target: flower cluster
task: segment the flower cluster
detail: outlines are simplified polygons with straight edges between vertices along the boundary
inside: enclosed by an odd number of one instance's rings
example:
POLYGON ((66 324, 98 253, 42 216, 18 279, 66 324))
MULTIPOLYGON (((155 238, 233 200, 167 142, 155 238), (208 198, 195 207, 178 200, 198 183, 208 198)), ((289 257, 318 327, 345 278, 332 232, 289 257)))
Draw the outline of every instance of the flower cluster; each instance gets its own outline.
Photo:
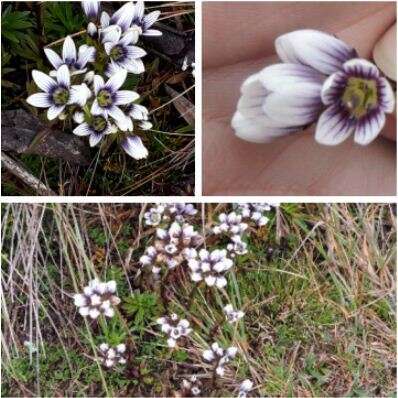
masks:
POLYGON ((240 320, 245 315, 243 311, 239 310, 234 310, 232 305, 230 303, 223 308, 227 322, 231 324, 236 322, 240 320))
POLYGON ((237 205, 237 211, 241 214, 243 218, 248 219, 255 223, 256 227, 261 227, 267 224, 269 220, 267 216, 263 214, 270 211, 272 205, 267 203, 243 203, 237 205))
POLYGON ((127 3, 111 16, 104 11, 100 14, 100 4, 96 1, 82 1, 82 7, 89 21, 86 33, 86 43, 77 48, 71 36, 67 36, 64 41, 61 55, 49 48, 43 49, 53 69, 48 75, 35 69, 32 73, 33 80, 42 92, 30 95, 26 100, 30 105, 41 108, 47 108, 47 119, 52 120, 58 118, 62 120, 69 118, 77 124, 73 131, 75 135, 88 137, 90 146, 95 146, 108 135, 114 135, 125 152, 135 160, 147 158, 148 152, 136 130, 143 132, 152 128, 152 124, 148 121, 149 115, 147 108, 135 102, 139 100, 139 94, 132 90, 121 89, 126 84, 127 74, 140 74, 146 71, 142 59, 147 53, 136 45, 141 35, 146 36, 160 36, 161 32, 151 28, 159 17, 159 10, 144 15, 144 3, 140 1, 127 3))
POLYGON ((387 79, 383 77, 377 67, 369 61, 358 57, 356 50, 334 36, 321 32, 307 29, 291 32, 278 37, 275 42, 276 51, 282 63, 269 66, 246 79, 241 88, 241 97, 237 105, 237 110, 232 119, 232 125, 238 137, 249 141, 261 143, 270 141, 275 138, 296 132, 317 121, 315 136, 317 142, 327 145, 337 145, 354 133, 354 142, 365 146, 377 137, 385 124, 386 114, 394 111, 395 96, 387 79))
POLYGON ((253 387, 253 383, 251 380, 247 379, 245 379, 241 384, 239 388, 239 391, 238 398, 245 398, 247 397, 247 393, 251 391, 253 387))
POLYGON ((156 206, 150 208, 149 211, 145 212, 144 217, 146 225, 154 226, 158 226, 162 223, 170 223, 170 221, 176 221, 182 223, 189 219, 191 217, 197 215, 197 210, 192 204, 178 203, 172 204, 160 204, 156 206))
POLYGON ((156 232, 156 239, 153 246, 147 247, 145 254, 139 259, 142 266, 152 266, 152 272, 156 274, 160 272, 162 264, 166 264, 170 270, 185 261, 195 257, 197 253, 195 248, 203 242, 203 238, 194 229, 192 225, 186 224, 180 224, 174 221, 168 229, 158 228, 156 232))
POLYGON ((219 288, 223 288, 227 285, 227 281, 224 275, 233 265, 233 261, 229 258, 227 258, 227 250, 219 250, 217 249, 210 252, 205 249, 201 249, 198 254, 199 259, 193 258, 188 261, 188 265, 191 271, 191 277, 192 281, 197 282, 204 280, 207 286, 215 286, 219 288))
POLYGON ((221 213, 218 218, 220 223, 213 228, 213 233, 218 234, 225 233, 233 236, 241 234, 247 229, 248 225, 242 221, 243 217, 235 212, 232 212, 228 214, 224 213, 221 213))
POLYGON ((215 366, 215 371, 218 376, 223 376, 225 372, 224 366, 231 360, 235 357, 237 352, 237 348, 232 346, 226 349, 222 348, 216 341, 211 346, 211 348, 204 351, 202 355, 205 360, 214 364, 215 366))
POLYGON ((125 364, 126 362, 124 355, 126 348, 125 344, 120 344, 113 348, 106 343, 102 343, 99 347, 100 359, 101 363, 103 363, 106 367, 110 368, 118 364, 125 364))
POLYGON ((111 307, 120 303, 120 299, 115 295, 116 291, 116 281, 101 282, 96 279, 89 281, 88 286, 84 287, 83 294, 74 294, 74 303, 79 309, 79 314, 85 317, 88 316, 93 319, 97 318, 102 314, 107 317, 114 317, 114 309, 111 307))
POLYGON ((157 319, 157 323, 161 326, 161 330, 168 336, 167 345, 172 348, 175 347, 179 338, 186 336, 192 331, 189 321, 185 319, 180 319, 177 314, 174 313, 169 316, 165 316, 157 319))
MULTIPOLYGON (((107 317, 112 317, 116 314, 112 306, 119 305, 121 300, 116 296, 116 282, 112 280, 108 282, 101 282, 97 279, 95 279, 90 281, 88 285, 83 288, 83 294, 78 293, 73 296, 75 306, 79 308, 79 313, 84 317, 88 316, 96 320, 101 314, 107 317)), ((125 364, 126 360, 123 355, 126 350, 125 344, 120 344, 113 348, 109 347, 107 343, 102 343, 99 347, 99 359, 101 363, 108 368, 110 368, 118 364, 125 364)))
POLYGON ((201 392, 202 383, 201 382, 197 377, 196 375, 192 375, 189 379, 190 380, 183 379, 182 384, 183 396, 198 396, 201 392))

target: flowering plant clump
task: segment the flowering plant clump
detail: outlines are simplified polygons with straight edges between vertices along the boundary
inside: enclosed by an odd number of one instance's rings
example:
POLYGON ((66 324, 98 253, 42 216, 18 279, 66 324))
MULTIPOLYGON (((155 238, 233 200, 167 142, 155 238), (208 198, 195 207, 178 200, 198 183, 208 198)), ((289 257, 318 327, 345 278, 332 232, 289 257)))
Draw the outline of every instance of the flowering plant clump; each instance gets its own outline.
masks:
POLYGON ((211 346, 211 348, 203 351, 203 358, 208 362, 214 364, 215 372, 218 376, 223 376, 225 372, 224 365, 234 358, 237 352, 237 348, 232 346, 227 348, 228 349, 224 349, 215 341, 211 346))
POLYGON ((173 221, 178 221, 176 222, 182 223, 187 220, 196 215, 197 211, 192 204, 177 203, 175 204, 160 204, 155 207, 150 208, 144 215, 146 225, 154 226, 158 226, 162 223, 166 224, 166 225, 173 221))
POLYGON ((201 249, 198 255, 198 259, 193 258, 188 261, 188 265, 191 270, 191 277, 192 281, 197 282, 204 280, 207 286, 215 286, 219 288, 224 288, 227 284, 227 280, 224 275, 233 265, 233 261, 227 257, 227 250, 215 250, 209 253, 206 249, 201 249))
POLYGON ((199 396, 201 392, 202 383, 198 378, 196 375, 192 375, 189 379, 190 380, 183 379, 182 384, 182 388, 183 396, 199 396))
POLYGON ((152 27, 161 14, 157 10, 145 15, 144 1, 130 2, 125 4, 111 16, 105 11, 100 12, 100 3, 96 1, 83 1, 82 6, 89 22, 84 35, 85 43, 78 48, 70 35, 64 39, 61 55, 50 48, 43 49, 52 68, 48 75, 35 69, 32 73, 33 80, 41 92, 30 95, 26 100, 30 105, 40 108, 46 108, 48 120, 60 119, 73 121, 77 126, 72 130, 75 135, 88 137, 90 146, 95 146, 109 136, 118 141, 121 147, 128 155, 137 160, 146 158, 149 153, 143 143, 142 136, 145 131, 152 129, 147 108, 137 102, 141 97, 134 90, 122 88, 128 85, 127 80, 128 74, 141 74, 145 72, 144 58, 147 52, 137 45, 141 36, 158 36, 162 33, 152 27))
MULTIPOLYGON (((233 210, 214 215, 214 220, 198 228, 194 218, 199 211, 193 204, 157 205, 149 208, 144 215, 145 222, 148 227, 157 227, 152 236, 153 241, 146 248, 144 253, 140 258, 141 267, 151 269, 154 280, 158 281, 166 313, 156 321, 162 332, 166 334, 168 348, 177 349, 183 346, 187 352, 195 351, 198 344, 202 348, 199 357, 203 362, 204 375, 194 374, 182 381, 180 395, 185 396, 194 396, 211 391, 227 375, 227 370, 233 363, 240 350, 239 342, 233 340, 228 344, 222 334, 224 330, 237 330, 238 324, 243 321, 245 313, 233 299, 223 304, 224 299, 229 297, 228 289, 229 273, 233 274, 241 262, 238 257, 251 252, 247 241, 251 232, 266 225, 271 217, 273 208, 278 204, 258 203, 244 203, 231 206, 233 210), (210 321, 201 319, 201 314, 190 312, 197 291, 206 297, 206 303, 212 296, 217 297, 217 305, 221 304, 219 316, 214 315, 216 323, 212 325, 207 336, 203 332, 203 324, 210 321), (172 298, 175 294, 175 286, 169 286, 172 280, 192 281, 191 291, 187 293, 186 311, 183 317, 168 309, 173 303, 172 298), (210 366, 211 372, 206 376, 210 366), (184 344, 179 344, 180 338, 184 344)), ((253 388, 253 381, 246 379, 234 387, 241 397, 247 396, 253 388)), ((178 312, 184 310, 179 305, 178 312)))
POLYGON ((393 113, 395 105, 395 95, 388 81, 374 64, 359 57, 355 49, 333 36, 319 31, 305 29, 284 34, 275 40, 275 49, 282 63, 269 66, 246 79, 241 88, 241 97, 237 105, 237 110, 232 119, 232 125, 238 137, 253 142, 268 142, 275 138, 296 132, 316 122, 315 138, 317 142, 327 145, 337 145, 353 134, 355 142, 361 145, 367 145, 375 139, 383 128, 386 118, 385 113, 393 113))
MULTIPOLYGON (((164 204, 151 207, 143 214, 148 226, 158 225, 153 231, 154 244, 148 245, 139 260, 142 268, 151 268, 151 273, 138 272, 142 276, 153 280, 147 286, 159 287, 160 298, 163 302, 161 316, 156 313, 155 323, 165 337, 167 346, 173 352, 183 349, 188 355, 192 354, 192 360, 200 363, 191 367, 202 367, 203 373, 184 374, 181 378, 181 396, 197 396, 215 389, 227 375, 236 374, 235 359, 241 352, 243 346, 236 331, 244 327, 243 320, 246 314, 242 309, 242 304, 230 292, 236 282, 234 273, 242 263, 237 256, 250 253, 248 242, 242 242, 243 234, 247 240, 250 232, 263 226, 255 215, 252 225, 247 224, 242 228, 242 219, 246 218, 250 220, 253 212, 270 215, 272 209, 271 205, 258 203, 232 206, 236 211, 214 215, 214 219, 206 225, 202 223, 202 229, 198 228, 194 218, 199 211, 193 204, 164 204), (218 311, 207 314, 193 309, 195 304, 194 297, 200 293, 207 305, 215 304, 218 311), (178 296, 177 283, 185 289, 183 302, 174 302, 172 298, 178 296), (225 234, 214 234, 214 230, 220 223, 228 226, 221 228, 225 234), (232 242, 243 247, 233 249, 233 253, 227 248, 232 242), (228 286, 233 279, 235 282, 228 286)), ((106 317, 121 318, 124 325, 130 329, 123 312, 131 308, 137 313, 137 306, 124 305, 121 312, 111 308, 122 301, 116 296, 116 284, 114 280, 102 283, 96 278, 83 288, 83 293, 74 294, 74 301, 82 316, 100 320, 95 324, 101 328, 106 327, 106 317)), ((97 349, 99 362, 108 369, 121 365, 129 366, 126 353, 127 348, 125 343, 114 344, 114 340, 125 341, 125 332, 116 338, 110 333, 108 342, 103 342, 97 349)), ((253 389, 253 383, 249 378, 233 385, 234 392, 239 392, 239 396, 244 397, 253 389)), ((152 333, 158 335, 156 328, 152 333)))
POLYGON ((100 356, 100 360, 108 369, 118 364, 125 364, 126 362, 124 355, 126 348, 125 344, 120 344, 113 348, 106 343, 102 343, 99 347, 100 356))
POLYGON ((169 316, 162 317, 157 319, 157 323, 161 326, 161 330, 168 335, 167 343, 169 347, 175 347, 179 338, 186 336, 192 331, 189 321, 185 319, 180 319, 177 314, 174 313, 169 316))
POLYGON ((79 309, 80 316, 88 316, 95 320, 97 318, 102 314, 108 317, 114 317, 114 309, 111 307, 120 303, 120 299, 115 295, 116 291, 116 281, 101 282, 94 278, 83 290, 84 294, 74 294, 74 303, 79 309))

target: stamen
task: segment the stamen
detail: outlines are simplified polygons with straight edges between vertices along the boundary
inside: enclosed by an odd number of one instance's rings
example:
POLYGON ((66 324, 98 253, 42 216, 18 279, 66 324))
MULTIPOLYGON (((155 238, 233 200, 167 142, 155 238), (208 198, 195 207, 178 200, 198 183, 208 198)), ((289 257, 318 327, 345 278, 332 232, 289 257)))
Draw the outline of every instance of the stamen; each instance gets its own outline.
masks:
POLYGON ((105 128, 107 124, 107 122, 105 118, 101 116, 97 116, 95 117, 94 117, 91 124, 93 128, 96 132, 102 132, 105 128))
POLYGON ((358 119, 366 115, 369 111, 377 106, 378 102, 377 86, 375 81, 356 77, 349 77, 346 88, 342 96, 341 100, 343 104, 349 112, 352 117, 358 119))
POLYGON ((66 105, 69 99, 69 92, 67 89, 60 87, 53 92, 52 97, 55 105, 66 105))
POLYGON ((110 53, 110 58, 115 61, 117 61, 124 57, 124 49, 120 46, 116 46, 114 47, 113 47, 110 53))
POLYGON ((112 105, 113 101, 112 94, 107 90, 103 89, 98 93, 97 98, 98 104, 102 107, 107 107, 111 105, 112 105))

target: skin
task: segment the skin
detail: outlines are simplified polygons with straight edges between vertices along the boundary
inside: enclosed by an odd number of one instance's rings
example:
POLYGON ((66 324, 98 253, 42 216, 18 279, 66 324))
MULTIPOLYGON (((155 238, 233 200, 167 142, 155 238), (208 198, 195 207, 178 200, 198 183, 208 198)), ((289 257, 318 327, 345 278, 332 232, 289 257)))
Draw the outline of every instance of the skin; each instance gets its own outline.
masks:
POLYGON ((396 135, 396 116, 389 116, 381 136, 368 146, 363 147, 353 143, 353 135, 337 147, 322 146, 314 141, 314 127, 274 141, 270 144, 255 144, 244 141, 235 136, 230 122, 240 95, 240 87, 245 78, 270 64, 279 62, 274 50, 274 40, 279 35, 296 29, 311 28, 334 34, 357 49, 359 56, 370 59, 374 44, 395 21, 395 4, 391 2, 327 2, 323 3, 301 2, 229 2, 227 8, 223 2, 208 2, 203 4, 203 46, 204 50, 203 91, 203 167, 203 195, 396 195, 396 144, 394 140, 396 135))

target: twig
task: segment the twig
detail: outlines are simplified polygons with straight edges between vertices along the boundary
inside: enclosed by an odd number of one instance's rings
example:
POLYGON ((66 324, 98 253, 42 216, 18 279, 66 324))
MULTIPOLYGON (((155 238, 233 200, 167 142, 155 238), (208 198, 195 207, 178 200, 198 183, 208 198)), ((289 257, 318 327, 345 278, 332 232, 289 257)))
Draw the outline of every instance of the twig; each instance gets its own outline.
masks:
POLYGON ((27 185, 36 191, 39 195, 50 196, 56 196, 56 193, 49 188, 38 179, 34 176, 20 164, 15 161, 10 157, 3 152, 1 152, 1 156, 2 164, 5 168, 21 180, 27 185))

